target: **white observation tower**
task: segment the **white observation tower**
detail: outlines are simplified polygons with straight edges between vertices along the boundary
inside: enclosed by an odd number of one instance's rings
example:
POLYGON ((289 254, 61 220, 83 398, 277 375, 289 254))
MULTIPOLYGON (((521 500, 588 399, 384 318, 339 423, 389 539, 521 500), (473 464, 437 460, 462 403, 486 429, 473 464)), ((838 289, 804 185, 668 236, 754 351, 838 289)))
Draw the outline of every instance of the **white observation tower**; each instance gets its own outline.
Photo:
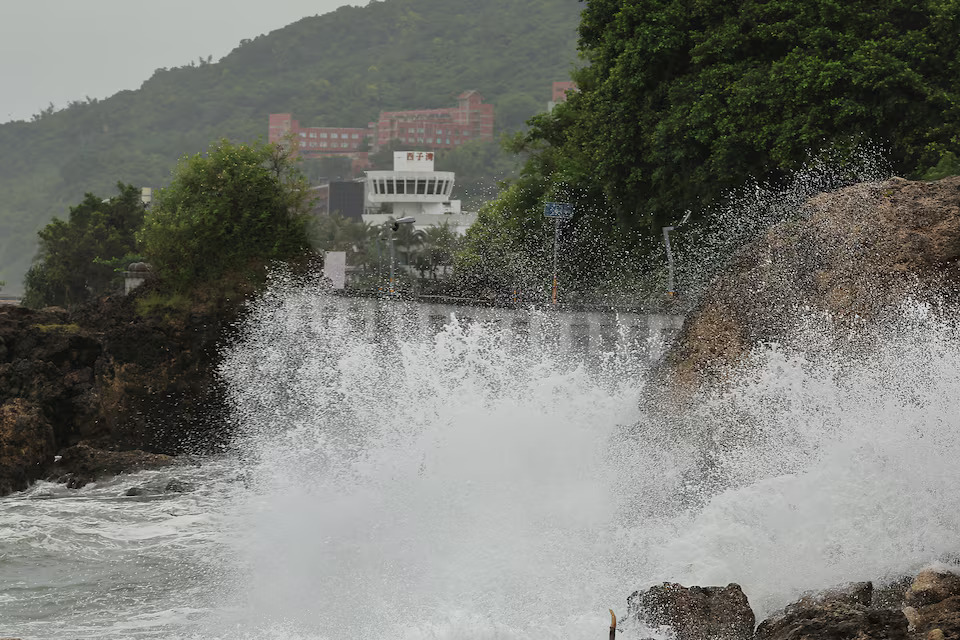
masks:
POLYGON ((411 216, 416 219, 414 226, 421 229, 447 222, 453 230, 462 235, 475 219, 475 214, 461 212, 460 201, 450 199, 454 184, 455 172, 443 171, 434 171, 434 153, 423 151, 394 151, 394 171, 366 171, 366 192, 368 202, 375 206, 387 204, 392 205, 392 213, 368 213, 363 215, 363 221, 376 225, 383 224, 389 220, 411 216))

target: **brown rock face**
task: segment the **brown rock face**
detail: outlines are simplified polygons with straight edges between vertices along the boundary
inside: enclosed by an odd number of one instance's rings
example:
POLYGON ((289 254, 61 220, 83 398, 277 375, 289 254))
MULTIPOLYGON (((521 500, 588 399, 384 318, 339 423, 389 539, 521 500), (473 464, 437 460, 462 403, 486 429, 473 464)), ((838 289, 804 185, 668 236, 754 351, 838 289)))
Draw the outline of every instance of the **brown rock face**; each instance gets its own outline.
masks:
POLYGON ((33 481, 43 476, 48 466, 54 459, 54 430, 37 406, 21 398, 14 398, 0 406, 0 495, 24 489, 33 481))
POLYGON ((729 367, 736 365, 747 351, 759 342, 788 339, 798 307, 828 313, 837 321, 871 322, 909 295, 920 298, 942 293, 960 279, 960 176, 935 182, 913 182, 900 179, 860 184, 809 199, 806 218, 777 225, 736 253, 721 276, 706 289, 697 307, 689 314, 674 349, 668 354, 663 373, 685 388, 724 378, 729 367))
POLYGON ((955 574, 926 570, 918 574, 905 596, 905 602, 910 608, 910 622, 920 637, 934 638, 938 637, 949 638, 960 638, 960 576, 955 574))
POLYGON ((634 592, 628 599, 628 614, 651 626, 669 625, 675 630, 677 640, 747 640, 753 637, 755 617, 747 599, 738 584, 730 584, 725 587, 686 587, 673 583, 665 583, 642 592, 634 592))

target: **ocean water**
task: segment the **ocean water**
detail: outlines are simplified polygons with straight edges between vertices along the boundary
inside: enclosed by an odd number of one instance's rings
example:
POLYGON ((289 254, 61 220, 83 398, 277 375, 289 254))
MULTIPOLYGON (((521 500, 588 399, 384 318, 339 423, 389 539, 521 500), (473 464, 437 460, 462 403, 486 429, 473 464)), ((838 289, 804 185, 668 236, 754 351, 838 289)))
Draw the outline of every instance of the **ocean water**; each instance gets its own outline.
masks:
MULTIPOLYGON (((610 607, 622 616, 629 593, 665 580, 698 585, 740 583, 760 617, 792 601, 802 592, 850 580, 894 578, 957 554, 960 537, 960 324, 952 314, 919 304, 905 304, 888 325, 839 345, 824 343, 828 320, 797 315, 797 337, 789 344, 761 345, 728 387, 700 390, 683 411, 647 410, 647 361, 633 347, 579 357, 553 348, 548 330, 520 340, 495 326, 452 319, 440 333, 408 327, 402 313, 387 317, 376 334, 360 329, 348 314, 328 313, 335 302, 310 285, 278 281, 258 303, 221 367, 235 410, 223 420, 239 430, 234 448, 222 456, 159 471, 126 475, 76 491, 45 483, 0 501, 0 634, 24 638, 367 638, 371 640, 583 640, 606 637, 610 607), (188 486, 182 494, 161 491, 173 476, 188 486), (131 485, 150 489, 141 497, 123 495, 131 485)), ((641 631, 625 623, 623 637, 638 637, 641 631)))

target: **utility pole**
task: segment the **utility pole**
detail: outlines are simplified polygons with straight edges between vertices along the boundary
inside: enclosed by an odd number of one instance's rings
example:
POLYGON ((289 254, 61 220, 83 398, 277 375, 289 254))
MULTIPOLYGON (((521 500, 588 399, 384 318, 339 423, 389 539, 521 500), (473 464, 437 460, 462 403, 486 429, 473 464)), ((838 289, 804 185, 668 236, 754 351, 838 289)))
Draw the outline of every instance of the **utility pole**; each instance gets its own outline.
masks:
POLYGON ((409 216, 384 223, 388 227, 389 233, 389 249, 390 269, 389 290, 388 295, 392 298, 395 294, 395 263, 394 240, 394 232, 396 232, 401 224, 411 224, 415 222, 415 218, 409 216))

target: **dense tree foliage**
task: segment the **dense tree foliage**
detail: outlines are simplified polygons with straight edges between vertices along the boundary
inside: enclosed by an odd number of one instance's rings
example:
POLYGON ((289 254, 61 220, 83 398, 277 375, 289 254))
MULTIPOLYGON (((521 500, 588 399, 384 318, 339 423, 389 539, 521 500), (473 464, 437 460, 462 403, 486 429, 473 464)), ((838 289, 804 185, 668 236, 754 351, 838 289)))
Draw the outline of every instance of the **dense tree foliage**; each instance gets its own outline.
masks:
POLYGON ((55 219, 39 232, 40 250, 35 263, 26 274, 24 304, 36 307, 75 304, 120 286, 120 277, 117 272, 135 259, 135 233, 143 223, 144 211, 138 187, 117 184, 119 194, 107 200, 88 192, 80 204, 70 208, 68 220, 55 219))
MULTIPOLYGON (((589 0, 582 15, 579 46, 588 65, 573 74, 581 90, 551 113, 534 117, 530 130, 513 141, 514 148, 529 155, 522 177, 481 217, 481 225, 471 232, 464 267, 504 275, 501 263, 514 265, 540 261, 544 240, 543 201, 562 198, 578 204, 578 214, 567 233, 581 237, 608 234, 590 242, 617 244, 626 232, 636 230, 655 241, 662 228, 692 209, 694 218, 729 192, 753 181, 775 185, 812 159, 829 157, 838 163, 868 145, 882 153, 894 172, 909 177, 938 178, 960 169, 955 153, 960 152, 960 3, 936 0, 863 2, 742 0, 735 2, 672 0, 589 0)), ((595 257, 589 252, 570 255, 574 262, 589 262, 595 257)))
POLYGON ((579 117, 570 138, 586 149, 610 202, 630 222, 662 224, 683 210, 711 201, 749 179, 777 181, 812 157, 826 152, 838 157, 866 143, 884 150, 895 173, 916 176, 938 163, 942 154, 960 146, 960 3, 935 0, 862 2, 763 0, 719 2, 591 0, 582 16, 580 48, 591 64, 577 76, 583 91, 576 101, 579 117))
POLYGON ((307 183, 280 145, 237 145, 222 141, 205 153, 183 159, 174 172, 170 186, 160 191, 137 236, 145 256, 165 281, 178 287, 190 287, 219 278, 227 273, 243 272, 275 260, 287 260, 304 254, 309 246, 306 215, 307 183))
MULTIPOLYGON (((360 8, 347 6, 327 15, 308 18, 271 33, 244 42, 217 64, 205 58, 187 67, 159 69, 137 91, 123 91, 105 100, 79 99, 60 111, 47 107, 31 121, 0 124, 0 276, 15 290, 33 257, 35 232, 86 192, 105 193, 117 181, 160 187, 169 181, 169 168, 179 157, 203 151, 211 140, 253 141, 266 135, 268 113, 291 112, 306 126, 365 126, 382 110, 454 105, 456 95, 466 89, 476 89, 497 108, 497 131, 516 130, 549 100, 551 81, 566 79, 576 59, 576 26, 582 5, 572 0, 484 0, 387 0, 360 8)), ((317 175, 329 173, 332 167, 315 167, 317 175)))

